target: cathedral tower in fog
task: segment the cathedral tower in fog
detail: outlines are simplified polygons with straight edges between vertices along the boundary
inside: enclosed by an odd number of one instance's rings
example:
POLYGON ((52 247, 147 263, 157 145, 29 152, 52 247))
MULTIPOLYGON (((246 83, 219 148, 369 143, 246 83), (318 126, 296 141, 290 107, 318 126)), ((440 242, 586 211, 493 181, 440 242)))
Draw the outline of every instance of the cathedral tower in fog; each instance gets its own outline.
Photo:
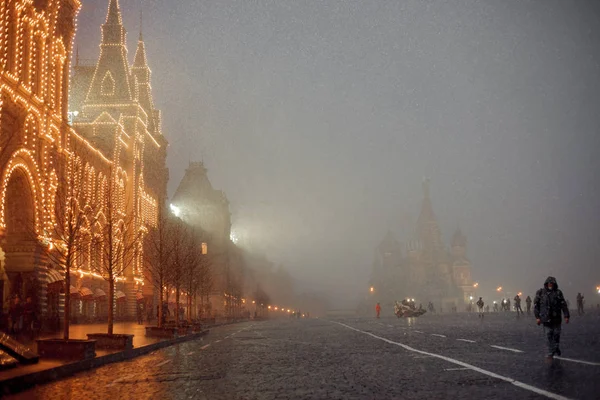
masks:
POLYGON ((473 293, 473 284, 471 276, 471 266, 466 254, 466 236, 458 229, 452 237, 451 250, 446 249, 443 243, 441 231, 434 212, 431 198, 429 180, 424 180, 423 185, 423 198, 414 236, 402 246, 389 231, 376 251, 369 286, 373 289, 370 303, 378 301, 384 304, 393 304, 394 301, 409 297, 424 305, 431 301, 439 308, 448 310, 453 306, 461 307, 468 304, 473 293))

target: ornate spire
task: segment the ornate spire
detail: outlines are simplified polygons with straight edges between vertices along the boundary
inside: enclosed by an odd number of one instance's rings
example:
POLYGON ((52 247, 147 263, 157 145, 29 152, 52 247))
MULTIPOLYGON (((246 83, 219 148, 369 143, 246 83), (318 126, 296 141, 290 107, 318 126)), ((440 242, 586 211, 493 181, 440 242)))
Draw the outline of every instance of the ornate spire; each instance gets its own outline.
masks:
POLYGON ((120 10, 118 2, 118 0, 109 0, 108 13, 107 12, 106 24, 109 25, 122 25, 122 19, 120 10))
MULTIPOLYGON (((86 99, 84 106, 95 106, 99 104, 123 104, 131 102, 133 98, 132 92, 133 88, 130 83, 130 72, 127 60, 126 33, 122 23, 118 0, 109 0, 106 22, 102 26, 102 36, 101 49, 99 57, 86 99), (108 86, 103 84, 113 82, 108 86)), ((90 109, 90 116, 94 118, 95 112, 90 109)), ((96 106, 93 110, 100 110, 96 106)))
POLYGON ((462 232, 460 228, 457 228, 453 235, 452 240, 452 246, 455 247, 466 247, 467 242, 467 238, 466 237, 462 232))
POLYGON ((140 28, 139 37, 139 41, 143 41, 143 10, 144 9, 140 8, 140 28))
POLYGON ((420 216, 419 217, 419 223, 431 222, 436 220, 435 214, 434 214, 430 196, 430 178, 425 178, 422 183, 423 193, 423 198, 420 216))
MULTIPOLYGON (((133 63, 132 68, 148 68, 147 57, 146 58, 145 44, 141 33, 140 31, 140 36, 133 63)), ((148 80, 149 76, 144 80, 144 81, 148 80)))
POLYGON ((443 248, 441 238, 441 233, 434 213, 430 196, 430 181, 428 178, 423 181, 423 199, 420 213, 417 224, 417 234, 418 238, 426 248, 437 249, 443 248))

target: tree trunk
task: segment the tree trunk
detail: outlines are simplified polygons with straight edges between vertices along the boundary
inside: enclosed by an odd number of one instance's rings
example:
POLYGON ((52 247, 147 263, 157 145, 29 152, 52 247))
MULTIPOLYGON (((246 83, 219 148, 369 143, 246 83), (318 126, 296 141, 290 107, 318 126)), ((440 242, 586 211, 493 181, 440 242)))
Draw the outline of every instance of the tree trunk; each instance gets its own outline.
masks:
POLYGON ((180 289, 178 285, 176 286, 175 299, 175 319, 176 325, 178 328, 179 324, 179 317, 180 319, 179 313, 179 309, 180 289))
POLYGON ((114 313, 114 301, 113 303, 114 295, 114 280, 111 274, 110 278, 109 283, 108 306, 108 333, 109 335, 113 335, 114 313))
POLYGON ((163 303, 163 286, 161 283, 159 290, 159 295, 158 314, 158 320, 157 325, 159 328, 162 327, 163 303))
POLYGON ((70 295, 70 268, 67 263, 66 273, 65 278, 65 288, 66 286, 65 293, 64 314, 63 319, 64 317, 64 325, 63 340, 69 340, 70 320, 70 311, 71 305, 70 307, 71 302, 70 295))

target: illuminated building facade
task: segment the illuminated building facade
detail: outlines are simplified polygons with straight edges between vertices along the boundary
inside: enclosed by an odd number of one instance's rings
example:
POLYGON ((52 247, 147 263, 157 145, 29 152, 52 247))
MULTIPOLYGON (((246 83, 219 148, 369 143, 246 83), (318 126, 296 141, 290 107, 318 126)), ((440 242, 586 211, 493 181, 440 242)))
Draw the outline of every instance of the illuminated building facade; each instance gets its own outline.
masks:
POLYGON ((137 301, 153 289, 144 286, 142 243, 144 232, 156 222, 158 205, 166 196, 167 169, 165 164, 167 143, 161 132, 159 111, 154 108, 144 43, 141 33, 133 65, 128 64, 124 30, 117 0, 109 0, 107 19, 103 25, 100 56, 95 66, 75 66, 70 105, 68 99, 72 48, 80 0, 9 0, 0 2, 0 209, 0 239, 2 266, 1 299, 6 310, 7 299, 33 297, 42 319, 56 319, 63 312, 61 305, 65 295, 75 296, 71 311, 75 317, 101 318, 106 309, 107 285, 96 268, 101 259, 102 240, 96 234, 110 206, 134 234, 134 260, 123 276, 119 277, 115 299, 121 316, 134 316, 137 301), (96 209, 95 213, 84 227, 70 289, 64 289, 64 269, 48 255, 56 239, 53 235, 58 224, 56 211, 74 185, 79 188, 76 200, 78 207, 96 209), (74 167, 83 171, 83 179, 72 181, 74 167))

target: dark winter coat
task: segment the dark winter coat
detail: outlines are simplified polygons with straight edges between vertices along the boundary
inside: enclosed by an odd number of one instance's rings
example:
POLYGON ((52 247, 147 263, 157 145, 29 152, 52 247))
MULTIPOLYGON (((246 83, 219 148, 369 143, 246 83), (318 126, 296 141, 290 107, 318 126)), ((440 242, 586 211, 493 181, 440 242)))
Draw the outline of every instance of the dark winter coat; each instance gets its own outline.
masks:
POLYGON ((555 277, 548 277, 545 282, 543 288, 537 291, 534 301, 534 314, 536 318, 541 320, 544 325, 558 325, 562 323, 561 310, 565 318, 569 318, 570 316, 567 304, 561 290, 559 290, 555 277), (553 286, 552 291, 548 287, 549 282, 552 282, 553 286))

